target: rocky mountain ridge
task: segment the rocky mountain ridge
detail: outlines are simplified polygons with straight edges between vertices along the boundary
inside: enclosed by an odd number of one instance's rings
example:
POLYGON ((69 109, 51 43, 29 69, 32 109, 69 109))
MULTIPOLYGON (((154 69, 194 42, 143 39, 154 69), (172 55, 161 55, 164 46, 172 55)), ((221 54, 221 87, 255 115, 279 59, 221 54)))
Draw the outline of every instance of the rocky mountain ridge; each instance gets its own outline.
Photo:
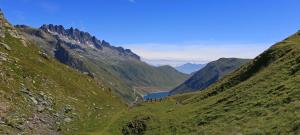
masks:
POLYGON ((140 58, 137 54, 133 53, 130 49, 125 49, 121 47, 114 47, 104 40, 100 40, 98 39, 94 36, 92 36, 87 32, 80 31, 79 29, 71 27, 72 28, 66 29, 61 25, 56 25, 50 24, 48 25, 44 24, 39 29, 44 30, 42 31, 48 32, 54 35, 57 35, 61 40, 75 44, 79 45, 84 48, 86 47, 90 47, 99 50, 103 50, 104 47, 112 49, 117 50, 119 55, 122 56, 129 56, 138 60, 140 60, 140 58))

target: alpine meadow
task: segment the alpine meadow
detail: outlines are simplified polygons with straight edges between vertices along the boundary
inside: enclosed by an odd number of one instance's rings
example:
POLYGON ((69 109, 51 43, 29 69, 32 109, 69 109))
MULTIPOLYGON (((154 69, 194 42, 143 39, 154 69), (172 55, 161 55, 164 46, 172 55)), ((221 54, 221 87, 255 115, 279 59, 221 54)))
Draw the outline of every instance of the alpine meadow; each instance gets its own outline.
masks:
POLYGON ((7 135, 232 135, 300 135, 300 30, 299 1, 293 0, 277 1, 267 0, 261 1, 257 0, 249 1, 238 0, 228 1, 214 0, 210 1, 158 0, 149 1, 143 0, 118 0, 104 1, 88 0, 84 1, 34 0, 24 0, 8 1, 0 0, 0 134, 7 135))

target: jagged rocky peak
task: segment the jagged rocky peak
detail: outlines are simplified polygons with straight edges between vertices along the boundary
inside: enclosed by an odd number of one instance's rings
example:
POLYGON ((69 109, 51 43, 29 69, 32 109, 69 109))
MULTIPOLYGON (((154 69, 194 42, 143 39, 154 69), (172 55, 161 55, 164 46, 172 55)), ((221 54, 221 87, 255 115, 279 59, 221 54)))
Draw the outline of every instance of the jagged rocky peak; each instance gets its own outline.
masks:
POLYGON ((39 28, 45 31, 51 32, 55 32, 59 34, 65 35, 65 30, 63 26, 61 25, 55 25, 51 24, 47 25, 45 24, 43 25, 39 28))
POLYGON ((79 29, 71 27, 72 28, 66 29, 61 25, 45 24, 41 26, 40 29, 46 32, 48 32, 55 35, 58 35, 69 40, 72 40, 78 43, 101 50, 105 47, 115 50, 117 50, 120 56, 129 56, 134 58, 140 60, 140 57, 134 53, 129 49, 125 49, 121 47, 115 47, 113 46, 108 42, 104 40, 100 40, 96 38, 97 37, 91 35, 87 32, 80 31, 79 29))
POLYGON ((62 25, 58 25, 48 24, 50 25, 45 25, 41 26, 40 30, 41 29, 45 31, 54 33, 65 36, 69 37, 73 39, 82 42, 80 43, 85 43, 87 41, 92 41, 96 39, 97 38, 93 38, 89 33, 85 32, 83 32, 75 28, 75 30, 72 26, 70 29, 65 29, 62 25))
POLYGON ((59 36, 68 38, 69 40, 73 40, 78 43, 85 45, 87 45, 94 48, 101 49, 102 49, 102 41, 97 39, 96 37, 92 36, 87 32, 85 32, 81 31, 76 28, 71 27, 70 29, 66 29, 61 25, 45 24, 41 26, 40 29, 46 32, 48 32, 55 35, 59 35, 59 36))

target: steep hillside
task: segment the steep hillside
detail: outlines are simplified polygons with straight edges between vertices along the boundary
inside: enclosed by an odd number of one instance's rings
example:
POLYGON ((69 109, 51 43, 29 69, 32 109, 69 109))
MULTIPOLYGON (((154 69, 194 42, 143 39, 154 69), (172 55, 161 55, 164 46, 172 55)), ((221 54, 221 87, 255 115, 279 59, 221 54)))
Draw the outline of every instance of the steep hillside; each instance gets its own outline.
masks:
POLYGON ((121 47, 114 47, 104 40, 100 40, 86 32, 83 32, 75 28, 65 29, 64 27, 50 24, 51 25, 44 25, 38 29, 31 28, 27 26, 16 26, 26 37, 40 46, 48 54, 61 62, 81 71, 97 79, 111 88, 116 93, 129 102, 135 100, 136 96, 134 92, 134 89, 138 91, 153 91, 151 88, 167 90, 179 84, 185 80, 188 75, 172 70, 165 70, 151 66, 141 61, 139 56, 135 54, 128 49, 124 49, 121 47))
POLYGON ((195 93, 181 95, 172 97, 159 103, 144 103, 128 112, 122 119, 119 119, 111 129, 112 134, 133 134, 137 132, 140 134, 230 134, 300 134, 300 99, 300 41, 300 34, 299 32, 284 40, 276 44, 250 62, 240 68, 222 79, 205 90, 195 93))
POLYGON ((117 98, 111 94, 111 90, 100 82, 95 81, 94 79, 58 62, 46 54, 42 52, 42 50, 25 38, 12 26, 4 18, 2 12, 0 12, 0 91, 0 135, 33 134, 45 135, 48 134, 54 135, 59 134, 81 134, 92 131, 96 128, 101 130, 105 129, 107 125, 113 117, 122 112, 126 105, 117 98))
POLYGON ((186 74, 190 74, 195 72, 203 68, 203 66, 204 68, 206 64, 199 64, 188 63, 175 67, 175 69, 181 72, 186 74))
POLYGON ((183 83, 172 90, 170 92, 171 95, 182 93, 190 92, 204 89, 206 88, 220 79, 225 75, 226 75, 232 72, 237 69, 242 65, 250 61, 248 60, 250 59, 227 58, 221 58, 217 60, 209 63, 203 68, 195 73, 187 80, 183 83))

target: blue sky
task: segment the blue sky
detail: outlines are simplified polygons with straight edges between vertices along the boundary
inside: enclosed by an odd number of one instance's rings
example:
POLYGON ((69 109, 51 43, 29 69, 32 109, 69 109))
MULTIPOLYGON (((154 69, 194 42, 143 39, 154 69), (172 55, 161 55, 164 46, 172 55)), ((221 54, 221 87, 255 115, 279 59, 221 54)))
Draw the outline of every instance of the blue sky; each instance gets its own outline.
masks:
POLYGON ((14 24, 26 24, 37 28, 43 24, 61 24, 68 28, 72 26, 91 33, 100 39, 104 39, 114 45, 129 48, 143 57, 149 62, 157 64, 175 64, 187 62, 201 63, 214 60, 220 57, 233 57, 252 58, 260 53, 274 43, 279 41, 290 35, 300 29, 300 0, 83 0, 0 0, 0 6, 4 11, 7 18, 14 24))

